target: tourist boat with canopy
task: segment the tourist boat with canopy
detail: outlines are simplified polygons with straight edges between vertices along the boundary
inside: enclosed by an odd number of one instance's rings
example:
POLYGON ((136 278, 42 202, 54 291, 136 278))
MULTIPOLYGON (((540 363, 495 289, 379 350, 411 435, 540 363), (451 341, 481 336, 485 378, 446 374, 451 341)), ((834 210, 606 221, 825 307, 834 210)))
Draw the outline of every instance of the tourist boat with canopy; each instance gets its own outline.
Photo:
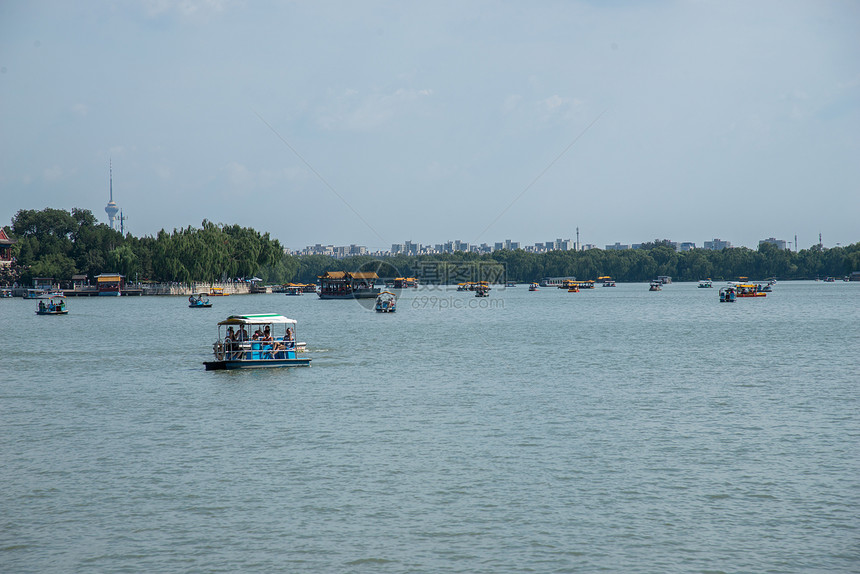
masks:
POLYGON ((708 280, 700 280, 698 283, 698 288, 712 288, 713 284, 711 279, 706 279, 708 280))
POLYGON ((383 291, 376 297, 375 310, 379 313, 394 313, 396 310, 396 297, 394 293, 387 291, 383 291))
POLYGON ((738 283, 734 285, 738 298, 758 297, 766 297, 767 293, 763 291, 763 287, 761 285, 749 283, 738 283))
POLYGON ((250 314, 248 315, 232 315, 218 323, 218 340, 213 344, 214 360, 204 362, 206 370, 223 370, 262 368, 310 366, 311 358, 297 358, 297 352, 303 351, 304 343, 297 343, 296 334, 297 321, 277 314, 250 314))
POLYGON ((327 271, 324 275, 319 276, 320 288, 318 295, 321 299, 347 299, 376 298, 382 290, 373 286, 379 276, 374 272, 327 271))
POLYGON ((201 293, 197 294, 192 294, 188 299, 190 308, 211 308, 212 304, 208 298, 208 293, 201 293))
POLYGON ((662 289, 663 282, 662 281, 658 279, 650 282, 649 291, 661 291, 662 289))
POLYGON ((487 281, 483 281, 478 283, 474 289, 475 293, 475 297, 488 297, 490 289, 491 289, 487 281))
POLYGON ((537 291, 539 290, 539 286, 538 283, 531 283, 529 287, 529 291, 537 291))
POLYGON ((68 313, 66 306, 64 297, 59 295, 51 296, 45 303, 45 300, 40 300, 36 314, 39 315, 63 315, 68 313))
POLYGON ((720 302, 736 302, 736 292, 734 286, 728 286, 720 289, 719 294, 719 298, 720 302))

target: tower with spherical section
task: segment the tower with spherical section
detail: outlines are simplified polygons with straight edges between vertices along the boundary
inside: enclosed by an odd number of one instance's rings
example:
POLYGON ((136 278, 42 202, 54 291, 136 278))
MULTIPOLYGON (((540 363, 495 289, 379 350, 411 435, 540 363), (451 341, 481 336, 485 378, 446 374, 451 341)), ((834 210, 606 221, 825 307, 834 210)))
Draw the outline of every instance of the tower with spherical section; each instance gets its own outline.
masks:
POLYGON ((110 200, 105 209, 105 211, 108 217, 110 228, 116 230, 119 219, 117 215, 121 210, 113 199, 112 192, 112 161, 110 164, 110 200))

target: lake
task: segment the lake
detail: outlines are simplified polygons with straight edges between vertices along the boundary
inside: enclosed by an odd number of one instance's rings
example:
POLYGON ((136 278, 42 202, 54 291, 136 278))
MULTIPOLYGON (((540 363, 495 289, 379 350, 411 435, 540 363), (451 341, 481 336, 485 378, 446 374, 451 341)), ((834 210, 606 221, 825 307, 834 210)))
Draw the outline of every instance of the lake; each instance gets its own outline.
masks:
POLYGON ((321 301, 314 295, 291 297, 278 294, 212 297, 212 309, 188 309, 186 297, 70 298, 68 316, 36 316, 36 301, 0 299, 0 322, 5 334, 0 383, 0 569, 4 572, 615 572, 860 572, 860 283, 783 282, 767 297, 720 304, 714 290, 679 282, 652 293, 644 283, 570 293, 558 289, 494 288, 487 299, 432 287, 403 291, 395 314, 375 314, 355 301, 321 301), (312 368, 205 372, 219 321, 231 314, 274 312, 298 319, 298 340, 307 342, 312 368))

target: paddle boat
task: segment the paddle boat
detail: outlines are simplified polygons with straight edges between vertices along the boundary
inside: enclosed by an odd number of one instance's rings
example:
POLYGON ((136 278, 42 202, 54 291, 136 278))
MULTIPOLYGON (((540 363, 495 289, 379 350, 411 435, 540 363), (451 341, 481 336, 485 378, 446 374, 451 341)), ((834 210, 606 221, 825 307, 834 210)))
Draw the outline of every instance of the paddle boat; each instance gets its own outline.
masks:
POLYGON ((376 297, 375 310, 379 313, 392 313, 396 311, 396 298, 395 294, 388 291, 383 291, 376 297))
POLYGON ((214 360, 204 362, 206 370, 218 370, 310 366, 311 358, 297 358, 296 353, 304 350, 305 344, 296 342, 295 333, 297 321, 277 314, 251 314, 249 315, 232 315, 218 323, 218 340, 213 344, 214 360))
POLYGON ((711 278, 706 280, 700 280, 698 283, 698 288, 712 288, 713 286, 711 278))
POLYGON ((475 297, 488 297, 490 288, 486 282, 481 282, 476 286, 475 291, 475 297))
POLYGON ((539 286, 538 283, 531 283, 529 287, 529 291, 537 291, 539 290, 539 286))
POLYGON ((734 285, 736 291, 737 297, 741 298, 754 297, 766 297, 767 293, 762 290, 762 286, 760 285, 748 283, 738 283, 734 285))
POLYGON ((36 315, 62 315, 68 313, 63 296, 55 295, 46 301, 40 299, 36 315))
POLYGON ((663 282, 660 280, 655 280, 650 282, 649 291, 661 291, 662 289, 663 282))
POLYGON ((1 289, 0 290, 0 298, 12 298, 12 289, 3 288, 1 289))
POLYGON ((188 299, 190 308, 208 308, 212 307, 212 305, 208 298, 208 294, 204 293, 199 293, 201 294, 191 295, 188 299))
POLYGON ((290 296, 299 296, 303 294, 304 290, 304 284, 297 284, 289 283, 284 290, 285 295, 290 296))
POLYGON ((720 289, 719 294, 719 298, 720 302, 736 302, 736 292, 734 286, 728 286, 720 289))

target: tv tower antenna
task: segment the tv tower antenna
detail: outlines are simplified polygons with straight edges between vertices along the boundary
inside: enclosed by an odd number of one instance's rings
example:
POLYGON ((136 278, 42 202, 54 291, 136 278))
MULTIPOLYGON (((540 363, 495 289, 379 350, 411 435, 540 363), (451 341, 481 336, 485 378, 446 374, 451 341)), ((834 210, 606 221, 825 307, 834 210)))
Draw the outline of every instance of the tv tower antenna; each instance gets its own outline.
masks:
POLYGON ((105 209, 106 215, 107 213, 110 228, 116 230, 117 214, 120 210, 116 203, 113 199, 112 194, 112 159, 110 165, 110 172, 109 170, 110 178, 110 200, 105 209))

